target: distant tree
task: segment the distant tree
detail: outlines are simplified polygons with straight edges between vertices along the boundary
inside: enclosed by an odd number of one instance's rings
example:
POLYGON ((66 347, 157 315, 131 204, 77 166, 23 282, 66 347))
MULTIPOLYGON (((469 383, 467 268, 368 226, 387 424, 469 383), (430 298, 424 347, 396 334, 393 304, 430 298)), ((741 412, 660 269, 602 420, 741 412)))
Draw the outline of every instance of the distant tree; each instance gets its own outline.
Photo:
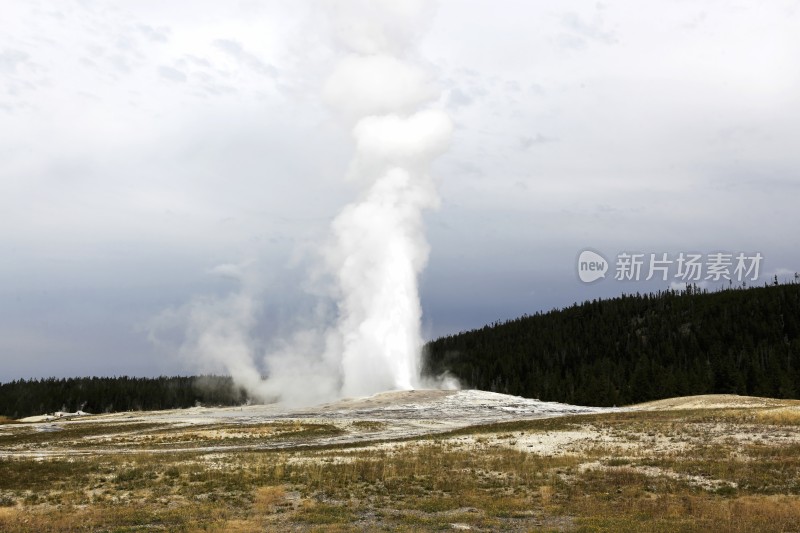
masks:
POLYGON ((80 410, 92 413, 137 410, 149 410, 191 407, 198 403, 214 405, 240 405, 248 400, 246 392, 234 384, 229 376, 206 375, 194 377, 183 376, 150 378, 111 377, 51 378, 12 381, 0 385, 0 415, 17 418, 60 411, 74 412, 80 410))

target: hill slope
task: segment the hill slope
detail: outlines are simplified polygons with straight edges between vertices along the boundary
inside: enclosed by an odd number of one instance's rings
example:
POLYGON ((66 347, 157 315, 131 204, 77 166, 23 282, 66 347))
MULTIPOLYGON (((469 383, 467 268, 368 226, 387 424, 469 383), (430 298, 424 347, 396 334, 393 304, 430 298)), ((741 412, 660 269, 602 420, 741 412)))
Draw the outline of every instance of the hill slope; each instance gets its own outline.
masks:
POLYGON ((566 309, 528 316, 435 340, 426 345, 425 372, 433 376, 448 371, 460 379, 465 386, 552 401, 599 406, 620 405, 694 394, 727 393, 795 399, 800 393, 800 284, 773 286, 711 293, 692 290, 685 292, 666 291, 657 294, 633 295, 576 304, 566 309))

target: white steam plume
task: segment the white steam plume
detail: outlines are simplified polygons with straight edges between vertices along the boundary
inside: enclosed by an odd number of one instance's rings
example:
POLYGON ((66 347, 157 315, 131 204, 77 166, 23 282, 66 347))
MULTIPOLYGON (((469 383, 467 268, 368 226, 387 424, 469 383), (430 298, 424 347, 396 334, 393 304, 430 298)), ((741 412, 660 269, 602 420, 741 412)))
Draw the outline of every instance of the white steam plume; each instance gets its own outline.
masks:
POLYGON ((341 340, 342 395, 350 396, 364 395, 390 389, 418 388, 420 379, 421 315, 417 280, 428 259, 428 246, 424 235, 422 212, 438 205, 438 197, 428 168, 431 160, 446 149, 453 129, 450 120, 441 110, 418 110, 438 95, 426 71, 409 59, 416 36, 413 30, 420 27, 430 3, 387 1, 338 5, 334 13, 334 27, 341 29, 337 36, 348 52, 326 82, 324 93, 327 102, 352 122, 357 151, 348 176, 360 182, 371 183, 361 198, 344 209, 333 223, 333 240, 325 252, 326 264, 335 277, 339 291, 339 318, 336 330, 341 340))
POLYGON ((429 169, 431 161, 447 148, 453 127, 444 111, 425 107, 440 96, 427 70, 414 60, 414 46, 431 15, 430 1, 355 1, 329 2, 330 23, 337 46, 344 52, 323 87, 323 98, 352 131, 356 151, 346 176, 364 188, 358 200, 346 206, 332 223, 331 238, 322 251, 322 266, 332 282, 338 310, 334 325, 300 331, 263 359, 267 380, 259 378, 253 342, 248 344, 246 331, 252 327, 255 314, 245 283, 240 293, 220 307, 224 315, 209 319, 203 312, 191 314, 187 332, 191 350, 200 357, 218 358, 238 382, 263 401, 275 398, 290 404, 308 404, 345 396, 362 396, 386 390, 418 388, 421 384, 420 365, 422 343, 418 277, 427 262, 429 250, 423 227, 423 211, 438 206, 439 199, 429 169))

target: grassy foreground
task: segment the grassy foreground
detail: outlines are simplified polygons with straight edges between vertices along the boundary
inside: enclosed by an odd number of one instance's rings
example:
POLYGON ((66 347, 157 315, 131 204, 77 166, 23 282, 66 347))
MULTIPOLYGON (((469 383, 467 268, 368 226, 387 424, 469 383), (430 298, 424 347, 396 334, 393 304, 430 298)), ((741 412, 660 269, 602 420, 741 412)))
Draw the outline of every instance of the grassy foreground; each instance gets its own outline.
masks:
MULTIPOLYGON (((111 449, 125 434, 86 424, 77 434, 64 431, 41 436, 22 431, 1 433, 0 451, 24 445, 29 453, 0 458, 0 531, 323 531, 424 530, 543 531, 784 532, 800 530, 800 413, 794 408, 773 408, 630 412, 579 416, 472 427, 449 434, 398 441, 328 447, 296 446, 266 451, 170 450, 176 438, 173 430, 155 447, 111 449), (79 454, 36 455, 58 445, 60 438, 79 454), (104 443, 104 447, 76 446, 91 436, 104 443)), ((308 432, 310 446, 320 426, 293 426, 279 431, 308 432)), ((277 433, 266 424, 257 431, 262 436, 277 433)))

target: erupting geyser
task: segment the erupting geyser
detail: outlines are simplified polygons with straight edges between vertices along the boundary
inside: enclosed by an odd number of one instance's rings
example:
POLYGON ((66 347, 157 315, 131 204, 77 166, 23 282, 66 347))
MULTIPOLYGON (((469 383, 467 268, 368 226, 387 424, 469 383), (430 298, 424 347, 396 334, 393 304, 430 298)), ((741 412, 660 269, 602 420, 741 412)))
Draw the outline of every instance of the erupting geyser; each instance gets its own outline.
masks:
POLYGON ((363 395, 391 389, 417 388, 420 379, 421 313, 416 279, 427 262, 428 247, 423 231, 422 210, 437 206, 438 198, 429 170, 430 161, 447 148, 452 128, 449 118, 440 110, 422 110, 423 105, 438 97, 425 71, 411 60, 417 29, 426 8, 425 3, 388 1, 342 4, 334 13, 333 23, 339 42, 348 52, 330 76, 323 91, 326 101, 353 125, 356 153, 348 177, 366 186, 360 199, 344 208, 333 223, 333 239, 325 253, 326 264, 335 277, 339 294, 337 331, 341 344, 341 394, 348 396, 363 395))
POLYGON ((187 336, 183 351, 208 362, 221 363, 238 383, 263 400, 277 399, 289 404, 309 404, 345 396, 361 396, 388 390, 420 387, 421 313, 417 282, 429 254, 422 220, 423 210, 437 206, 438 198, 429 170, 430 162, 447 148, 453 127, 445 112, 427 106, 439 98, 428 72, 415 58, 415 45, 431 14, 429 1, 370 0, 329 3, 330 23, 337 50, 344 51, 324 84, 323 97, 336 115, 350 128, 355 142, 355 154, 346 177, 362 187, 358 199, 344 208, 332 223, 331 236, 322 253, 323 268, 330 276, 338 313, 331 326, 300 331, 263 359, 268 378, 262 381, 248 330, 254 319, 254 291, 243 276, 241 293, 222 301, 199 300, 189 306, 187 336))
POLYGON ((419 380, 419 357, 422 341, 420 334, 421 312, 417 287, 417 276, 426 263, 428 250, 422 227, 422 209, 436 205, 437 195, 422 163, 433 148, 440 147, 447 138, 450 126, 447 118, 436 112, 422 112, 405 118, 393 115, 361 119, 356 129, 357 135, 363 135, 371 143, 380 137, 385 159, 376 179, 362 199, 346 207, 333 223, 334 240, 326 256, 329 266, 336 275, 340 291, 338 331, 342 339, 342 392, 346 395, 361 395, 382 390, 416 388, 419 380), (409 148, 407 140, 426 136, 429 144, 409 148), (414 165, 409 162, 418 157, 414 165))

